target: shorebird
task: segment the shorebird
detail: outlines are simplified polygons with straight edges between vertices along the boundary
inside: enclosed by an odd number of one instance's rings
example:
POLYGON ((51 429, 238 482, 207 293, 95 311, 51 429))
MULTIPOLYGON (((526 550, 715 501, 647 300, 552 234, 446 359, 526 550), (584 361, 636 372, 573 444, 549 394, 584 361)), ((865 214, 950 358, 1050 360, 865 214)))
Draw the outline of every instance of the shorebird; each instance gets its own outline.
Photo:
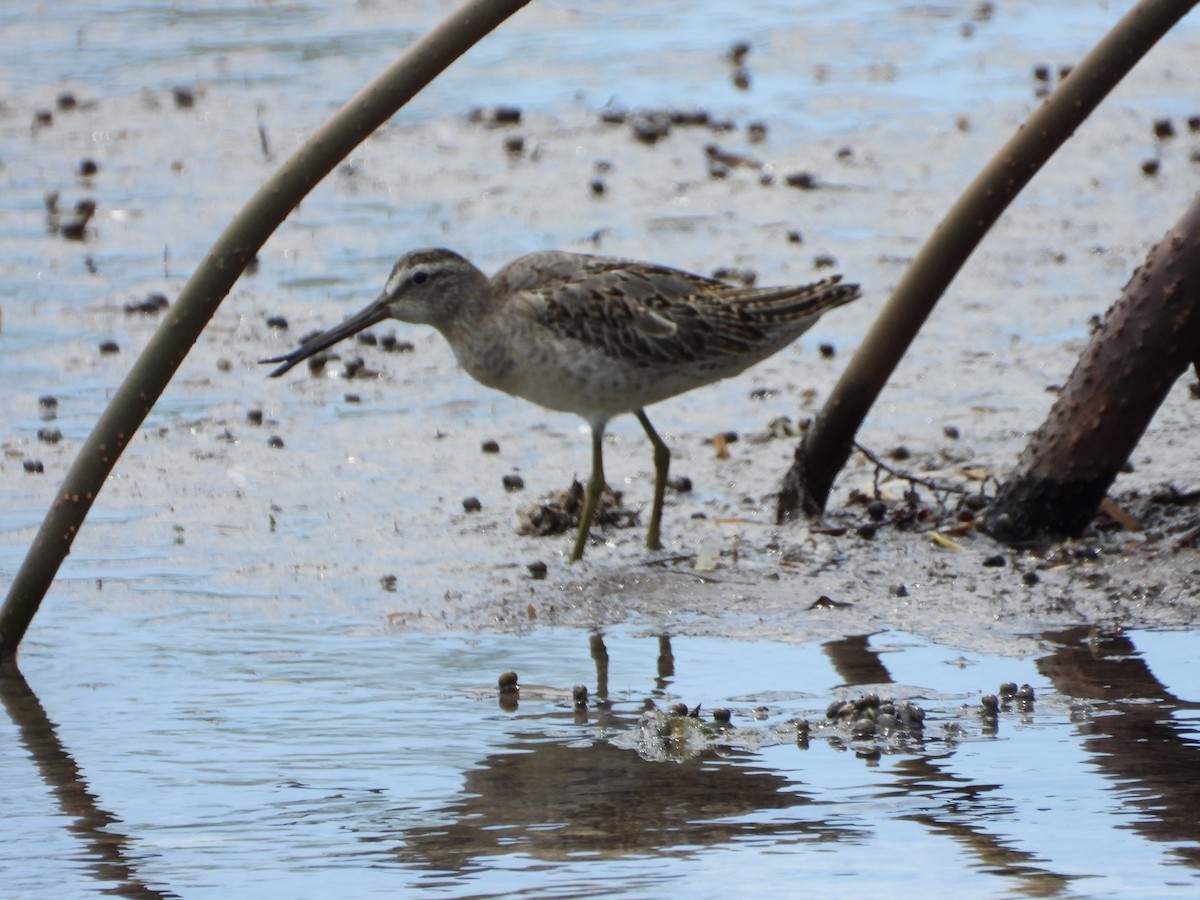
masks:
POLYGON ((436 248, 411 251, 397 260, 378 299, 346 321, 307 340, 292 352, 260 361, 280 365, 269 374, 277 378, 303 360, 387 318, 435 327, 447 340, 460 366, 480 383, 552 409, 579 414, 591 426, 592 464, 570 562, 582 558, 598 498, 605 486, 601 441, 608 421, 620 413, 633 412, 653 445, 655 486, 646 547, 661 550, 660 526, 670 453, 644 412, 647 405, 737 374, 790 344, 829 310, 858 298, 860 288, 835 276, 806 286, 740 287, 657 264, 559 251, 535 252, 514 260, 490 278, 458 253, 436 248))

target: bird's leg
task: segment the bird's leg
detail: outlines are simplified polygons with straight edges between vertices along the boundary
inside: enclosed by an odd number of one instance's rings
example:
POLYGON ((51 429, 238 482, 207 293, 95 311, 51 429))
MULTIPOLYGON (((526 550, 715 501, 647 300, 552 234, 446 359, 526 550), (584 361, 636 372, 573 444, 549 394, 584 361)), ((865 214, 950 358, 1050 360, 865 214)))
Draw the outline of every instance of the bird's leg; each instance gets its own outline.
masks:
POLYGON ((670 451, 650 422, 643 409, 639 408, 634 412, 653 446, 655 473, 655 486, 651 518, 646 539, 646 547, 651 550, 662 550, 660 535, 661 518, 670 460, 670 451))
POLYGON ((582 558, 599 497, 605 486, 602 457, 602 439, 604 431, 604 424, 598 426, 592 425, 592 472, 585 489, 583 509, 580 514, 578 534, 569 561, 572 563, 582 558))

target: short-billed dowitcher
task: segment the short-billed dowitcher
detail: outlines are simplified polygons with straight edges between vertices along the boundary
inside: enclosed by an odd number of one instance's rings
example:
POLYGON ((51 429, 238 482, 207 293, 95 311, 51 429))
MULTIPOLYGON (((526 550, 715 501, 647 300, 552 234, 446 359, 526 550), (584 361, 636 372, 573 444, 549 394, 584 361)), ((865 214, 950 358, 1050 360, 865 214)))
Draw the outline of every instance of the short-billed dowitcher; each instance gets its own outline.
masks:
POLYGON ((402 256, 395 265, 379 298, 341 324, 311 338, 290 353, 261 361, 281 364, 269 374, 276 378, 303 360, 364 329, 389 318, 436 327, 448 341, 460 366, 480 383, 552 409, 576 413, 586 419, 592 430, 592 466, 570 561, 582 558, 599 495, 604 487, 602 437, 608 420, 619 413, 635 413, 653 446, 656 480, 646 546, 661 550, 660 525, 670 452, 645 415, 645 406, 736 374, 789 345, 825 312, 859 297, 858 285, 840 284, 838 275, 806 286, 740 287, 656 264, 556 251, 531 253, 511 262, 490 279, 462 256, 447 249, 419 249, 402 256))

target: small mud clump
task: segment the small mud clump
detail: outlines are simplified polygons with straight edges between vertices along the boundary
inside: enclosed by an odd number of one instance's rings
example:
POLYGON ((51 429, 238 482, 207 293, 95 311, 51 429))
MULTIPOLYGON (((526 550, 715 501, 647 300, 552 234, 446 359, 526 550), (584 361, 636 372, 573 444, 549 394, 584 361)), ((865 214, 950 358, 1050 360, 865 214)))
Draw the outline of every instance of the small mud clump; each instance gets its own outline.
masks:
MULTIPOLYGON (((583 503, 584 487, 578 480, 574 480, 568 489, 556 492, 538 503, 532 504, 518 511, 518 533, 522 535, 547 536, 560 534, 577 527, 583 503)), ((640 512, 622 506, 622 494, 606 486, 599 496, 593 520, 593 525, 605 527, 627 528, 637 526, 640 512)))

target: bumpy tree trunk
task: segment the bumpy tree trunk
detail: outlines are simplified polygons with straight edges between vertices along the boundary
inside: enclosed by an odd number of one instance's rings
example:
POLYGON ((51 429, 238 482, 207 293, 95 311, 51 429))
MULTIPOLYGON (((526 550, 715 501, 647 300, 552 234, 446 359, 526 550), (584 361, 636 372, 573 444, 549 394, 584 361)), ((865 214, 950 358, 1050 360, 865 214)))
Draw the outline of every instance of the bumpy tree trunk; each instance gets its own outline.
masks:
POLYGON ((1137 270, 1080 359, 1043 425, 1035 433, 985 516, 983 529, 1000 540, 1016 544, 1047 536, 1076 536, 1088 523, 1174 382, 1200 355, 1200 198, 1198 194, 1180 221, 1149 254, 1143 266, 1137 270))

